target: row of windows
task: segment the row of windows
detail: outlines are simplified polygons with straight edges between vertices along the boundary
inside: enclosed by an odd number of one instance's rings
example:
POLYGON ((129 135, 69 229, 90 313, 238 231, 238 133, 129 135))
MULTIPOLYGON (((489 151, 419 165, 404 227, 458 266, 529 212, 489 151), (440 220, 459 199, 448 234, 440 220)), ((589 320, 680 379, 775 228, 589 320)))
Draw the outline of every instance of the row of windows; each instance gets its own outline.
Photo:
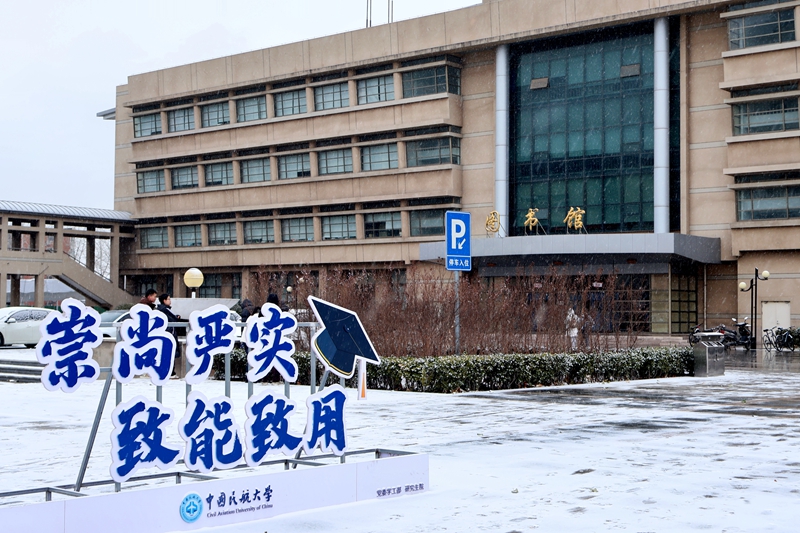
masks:
MULTIPOLYGON (((443 93, 461 94, 460 69, 446 64, 402 73, 402 86, 403 98, 443 93)), ((394 76, 389 74, 356 81, 358 105, 395 100, 394 76)), ((349 87, 347 81, 313 88, 315 111, 341 108, 350 106, 349 87)), ((274 94, 274 116, 281 117, 302 114, 308 111, 306 88, 302 88, 274 94)), ((267 95, 257 95, 235 100, 237 123, 267 119, 267 95)), ((201 120, 201 128, 230 124, 230 107, 228 101, 199 105, 201 120)), ((195 129, 195 115, 194 106, 166 111, 169 133, 195 129)), ((161 112, 134 117, 134 136, 138 138, 162 133, 161 112)))
POLYGON ((770 100, 762 100, 733 105, 733 129, 734 135, 750 134, 800 129, 800 122, 798 118, 798 97, 770 100))
POLYGON ((757 46, 787 42, 795 40, 795 14, 793 8, 787 10, 757 13, 739 18, 732 18, 728 20, 728 26, 730 49, 734 50, 757 46))
MULTIPOLYGON (((460 139, 453 137, 442 137, 415 141, 406 141, 406 165, 410 167, 445 164, 460 164, 460 139)), ((398 169, 398 158, 397 143, 359 147, 362 172, 398 169)), ((317 152, 318 162, 318 172, 320 176, 353 172, 353 148, 344 148, 317 152)), ((309 152, 277 156, 278 179, 288 179, 311 176, 311 160, 309 152)), ((271 165, 269 157, 238 161, 242 184, 271 181, 271 165)), ((234 162, 229 161, 204 165, 205 175, 205 186, 230 185, 234 183, 234 162)), ((172 190, 198 187, 198 165, 169 168, 169 178, 172 190)), ((137 189, 140 194, 166 190, 166 173, 164 169, 137 172, 137 189)))
MULTIPOLYGON (((365 238, 401 237, 401 212, 396 211, 381 213, 368 213, 363 215, 365 238)), ((409 211, 410 235, 414 237, 444 234, 444 209, 430 209, 409 211)), ((356 239, 356 216, 352 214, 321 216, 322 240, 356 239)), ((313 216, 280 220, 281 241, 286 242, 315 241, 313 216)), ((275 220, 255 220, 242 223, 244 244, 258 244, 275 242, 275 220)), ((236 222, 207 223, 208 246, 233 245, 237 244, 236 222)), ((174 239, 176 247, 191 247, 203 245, 202 224, 174 226, 174 239)), ((167 226, 142 228, 140 232, 141 249, 167 248, 169 243, 167 226)))

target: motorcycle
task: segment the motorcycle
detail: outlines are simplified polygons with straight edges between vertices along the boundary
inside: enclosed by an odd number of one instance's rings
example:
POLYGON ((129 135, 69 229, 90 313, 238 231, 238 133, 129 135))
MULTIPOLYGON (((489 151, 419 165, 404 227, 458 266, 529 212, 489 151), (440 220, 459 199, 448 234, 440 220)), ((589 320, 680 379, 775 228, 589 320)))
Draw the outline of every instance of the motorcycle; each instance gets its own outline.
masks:
POLYGON ((743 346, 749 349, 752 341, 752 335, 750 326, 747 322, 749 317, 745 317, 744 321, 740 322, 737 322, 736 318, 731 318, 736 328, 732 329, 724 326, 722 331, 723 335, 722 344, 727 348, 739 346, 743 346))
POLYGON ((701 340, 702 334, 707 333, 722 333, 726 327, 722 324, 711 328, 706 329, 702 329, 699 325, 694 326, 688 337, 689 343, 692 347, 701 340))

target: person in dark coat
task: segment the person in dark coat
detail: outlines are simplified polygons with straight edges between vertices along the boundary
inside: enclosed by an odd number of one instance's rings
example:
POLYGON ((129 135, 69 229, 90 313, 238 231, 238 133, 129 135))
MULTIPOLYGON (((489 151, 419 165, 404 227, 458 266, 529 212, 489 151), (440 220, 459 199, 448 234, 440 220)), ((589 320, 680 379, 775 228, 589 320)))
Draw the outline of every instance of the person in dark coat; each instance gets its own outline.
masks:
POLYGON ((243 299, 241 306, 242 311, 240 315, 242 322, 246 322, 248 318, 254 314, 255 307, 252 301, 248 299, 243 299))
POLYGON ((157 297, 157 291, 153 289, 148 289, 142 299, 137 303, 149 306, 152 309, 156 309, 156 304, 155 304, 157 297))
MULTIPOLYGON (((169 322, 177 322, 181 320, 181 315, 175 315, 171 310, 171 296, 165 293, 160 295, 158 299, 160 303, 158 304, 157 309, 166 315, 169 322)), ((174 336, 178 335, 183 328, 168 327, 166 330, 174 336)))

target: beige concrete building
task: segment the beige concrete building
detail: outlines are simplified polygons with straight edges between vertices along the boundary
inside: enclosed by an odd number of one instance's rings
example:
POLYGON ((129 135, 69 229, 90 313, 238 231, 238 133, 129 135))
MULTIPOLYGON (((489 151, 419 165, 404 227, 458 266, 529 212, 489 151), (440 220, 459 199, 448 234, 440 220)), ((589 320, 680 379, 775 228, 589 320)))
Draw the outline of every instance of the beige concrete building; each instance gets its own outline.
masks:
POLYGON ((116 108, 100 115, 116 121, 115 209, 138 219, 135 246, 124 249, 119 271, 138 292, 149 286, 183 295, 182 272, 193 266, 206 273, 205 295, 246 297, 258 269, 291 273, 336 268, 401 269, 421 261, 442 261, 445 210, 460 210, 472 213, 473 275, 490 278, 520 271, 535 275, 553 267, 566 275, 603 270, 634 280, 645 289, 650 332, 683 332, 696 323, 714 324, 750 314, 750 293, 739 292, 737 284, 752 279, 756 268, 770 271, 769 281, 759 283, 757 308, 766 326, 800 319, 800 253, 800 125, 798 121, 799 44, 794 21, 800 1, 658 0, 497 0, 450 12, 132 76, 117 91, 116 108), (578 236, 563 221, 571 207, 582 207, 585 232, 578 236), (493 210, 499 217, 500 231, 487 234, 483 223, 493 210), (534 209, 544 235, 525 223, 529 209, 534 209))

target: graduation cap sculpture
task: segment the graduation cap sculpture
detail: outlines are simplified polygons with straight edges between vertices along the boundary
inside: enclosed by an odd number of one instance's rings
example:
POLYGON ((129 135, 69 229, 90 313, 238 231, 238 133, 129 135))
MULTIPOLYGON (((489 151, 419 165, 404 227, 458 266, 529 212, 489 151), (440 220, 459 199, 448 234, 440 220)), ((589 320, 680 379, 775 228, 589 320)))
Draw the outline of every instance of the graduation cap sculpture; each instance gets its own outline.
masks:
POLYGON ((374 364, 380 364, 379 358, 357 314, 349 310, 309 295, 308 301, 322 327, 313 337, 311 341, 312 349, 322 361, 327 369, 341 377, 348 378, 353 376, 356 366, 356 359, 363 359, 374 364))

